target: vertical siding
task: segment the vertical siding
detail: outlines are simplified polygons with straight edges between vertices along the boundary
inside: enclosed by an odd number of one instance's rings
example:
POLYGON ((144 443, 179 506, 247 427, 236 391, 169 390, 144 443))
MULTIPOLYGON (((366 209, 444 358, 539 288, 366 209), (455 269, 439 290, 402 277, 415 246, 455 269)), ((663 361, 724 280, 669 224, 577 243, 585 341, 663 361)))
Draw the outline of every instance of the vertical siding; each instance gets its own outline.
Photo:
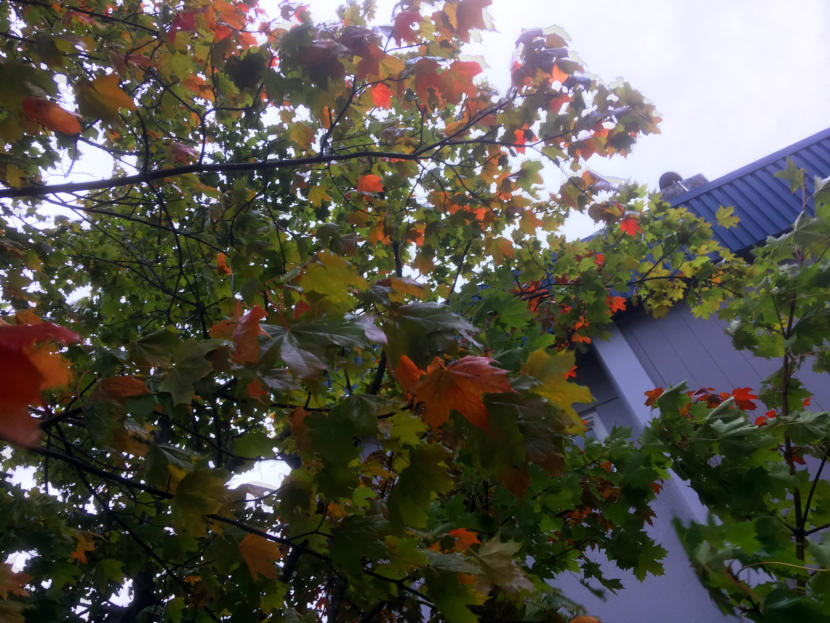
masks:
MULTIPOLYGON (((734 350, 729 336, 725 334, 725 323, 714 317, 706 319, 695 318, 686 306, 678 306, 670 311, 665 318, 654 319, 643 313, 634 313, 618 321, 618 326, 648 373, 655 386, 667 387, 685 380, 690 388, 712 387, 720 391, 728 391, 737 387, 751 387, 758 391, 762 380, 779 368, 779 361, 758 358, 747 352, 734 350)), ((830 377, 813 373, 808 364, 797 375, 814 395, 812 408, 818 410, 830 409, 830 377)))

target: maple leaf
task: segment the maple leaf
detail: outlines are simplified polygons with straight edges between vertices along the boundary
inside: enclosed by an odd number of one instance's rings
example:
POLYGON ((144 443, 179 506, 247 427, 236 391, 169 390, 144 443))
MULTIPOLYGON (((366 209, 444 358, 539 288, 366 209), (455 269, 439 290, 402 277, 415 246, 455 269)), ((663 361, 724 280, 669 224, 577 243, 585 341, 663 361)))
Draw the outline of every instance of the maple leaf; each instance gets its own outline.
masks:
POLYGON ((380 83, 371 88, 371 98, 374 105, 380 108, 389 108, 391 104, 391 100, 392 92, 384 83, 380 83))
POLYGON ((640 227, 639 222, 637 217, 633 215, 629 215, 622 219, 620 223, 620 228, 622 232, 632 237, 635 237, 637 233, 642 231, 640 227))
POLYGON ((40 435, 37 420, 28 415, 27 406, 41 403, 41 391, 66 384, 71 377, 65 360, 50 347, 39 342, 48 341, 66 344, 77 341, 79 336, 69 330, 50 323, 41 323, 30 325, 0 325, 0 369, 4 370, 0 378, 0 437, 23 446, 32 446, 38 442, 40 435))
POLYGON ((281 558, 282 554, 277 543, 275 543, 255 534, 247 534, 238 545, 240 553, 248 568, 251 575, 255 581, 260 576, 269 579, 275 579, 277 575, 277 569, 274 563, 281 558))
POLYGON ((457 32, 462 41, 469 42, 469 31, 473 29, 486 29, 486 25, 483 14, 484 7, 488 6, 492 4, 492 0, 461 0, 457 8, 457 32))
POLYGON ((452 536, 457 542, 456 549, 467 549, 475 545, 480 543, 478 536, 473 532, 465 528, 459 528, 448 531, 448 534, 452 536))
POLYGON ((239 363, 255 363, 259 361, 259 346, 258 335, 268 335, 259 325, 259 321, 265 318, 267 314, 264 309, 257 305, 242 316, 236 326, 233 332, 233 342, 234 346, 233 359, 239 363))
POLYGON ((607 304, 610 312, 613 314, 619 311, 625 311, 626 307, 626 298, 618 296, 613 296, 609 295, 607 299, 607 304))
POLYGON ((537 379, 541 383, 532 388, 532 392, 546 399, 552 404, 563 410, 570 418, 575 426, 581 426, 581 421, 573 407, 574 403, 590 403, 594 400, 588 388, 568 381, 565 376, 575 364, 575 354, 571 351, 565 351, 548 354, 544 349, 539 349, 531 353, 520 371, 537 379))
POLYGON ((658 388, 644 392, 647 397, 645 404, 647 406, 651 406, 655 405, 658 398, 662 395, 664 391, 662 387, 658 387, 658 388))
POLYGON ((419 406, 424 421, 435 430, 448 420, 450 412, 454 410, 458 412, 474 425, 486 430, 489 416, 482 399, 483 394, 508 392, 513 391, 507 376, 507 371, 490 366, 495 361, 487 357, 467 356, 446 366, 438 359, 428 367, 426 375, 419 381, 415 394, 415 404, 419 406))
POLYGON ((749 387, 735 388, 731 394, 734 399, 737 406, 743 410, 756 410, 757 404, 752 401, 758 399, 758 396, 751 394, 752 389, 749 387))
POLYGON ((119 109, 124 108, 135 111, 136 106, 131 97, 119 87, 119 76, 115 72, 98 78, 90 82, 83 81, 77 88, 79 110, 83 115, 101 119, 114 124, 120 123, 119 109))
POLYGON ((373 192, 378 193, 383 192, 384 189, 382 181, 379 176, 372 174, 367 174, 360 178, 357 183, 357 189, 361 192, 373 192))
POLYGON ((417 367, 415 363, 406 355, 402 355, 399 360, 395 368, 394 375, 401 387, 409 393, 414 394, 417 389, 419 381, 425 372, 417 367))
POLYGON ((24 597, 30 593, 24 586, 32 579, 28 574, 20 572, 13 572, 12 568, 8 563, 0 563, 0 598, 8 600, 9 594, 24 597))
POLYGON ((201 11, 182 11, 175 16, 171 24, 168 34, 168 40, 171 46, 174 44, 176 35, 179 30, 194 32, 197 30, 196 17, 201 11))
POLYGON ((216 256, 216 260, 217 268, 219 272, 225 275, 232 275, 232 270, 227 264, 227 259, 225 254, 219 251, 216 256))
POLYGON ((77 545, 75 550, 70 554, 71 558, 85 565, 89 563, 86 554, 88 552, 95 551, 95 545, 93 540, 89 538, 83 533, 78 533, 76 537, 77 539, 77 545))
POLYGON ((395 16, 392 32, 392 36, 400 47, 402 41, 410 43, 415 43, 419 41, 419 35, 411 28, 414 24, 419 22, 421 18, 420 14, 416 11, 402 11, 395 16))
POLYGON ((82 129, 79 121, 81 117, 78 114, 67 111, 55 103, 44 99, 33 97, 28 97, 23 99, 22 104, 22 108, 25 115, 29 118, 41 124, 51 130, 70 135, 80 133, 82 129))

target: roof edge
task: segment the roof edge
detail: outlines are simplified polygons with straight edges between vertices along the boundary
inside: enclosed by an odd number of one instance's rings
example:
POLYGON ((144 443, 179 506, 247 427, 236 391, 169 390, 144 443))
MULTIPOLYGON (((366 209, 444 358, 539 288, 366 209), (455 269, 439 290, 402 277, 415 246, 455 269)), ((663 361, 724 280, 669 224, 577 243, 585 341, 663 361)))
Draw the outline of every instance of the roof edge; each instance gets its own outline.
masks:
POLYGON ((715 188, 790 155, 822 140, 830 139, 830 126, 810 136, 770 154, 727 174, 675 197, 670 200, 671 205, 676 205, 710 191, 715 188))

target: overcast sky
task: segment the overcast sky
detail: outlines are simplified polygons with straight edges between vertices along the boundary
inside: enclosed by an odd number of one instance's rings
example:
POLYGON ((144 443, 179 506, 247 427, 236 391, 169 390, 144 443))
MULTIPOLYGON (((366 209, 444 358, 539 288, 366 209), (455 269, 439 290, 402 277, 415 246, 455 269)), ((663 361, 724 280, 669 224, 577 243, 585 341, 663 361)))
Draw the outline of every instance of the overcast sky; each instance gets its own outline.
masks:
MULTIPOLYGON (((611 161, 595 158, 589 163, 598 173, 633 179, 654 188, 661 173, 674 169, 686 177, 700 172, 711 180, 830 126, 830 0, 494 0, 489 10, 498 33, 484 33, 482 44, 471 51, 486 56, 490 82, 506 86, 514 42, 522 29, 558 25, 571 35, 570 48, 583 60, 587 70, 607 82, 623 77, 655 104, 663 119, 660 135, 642 139, 628 158, 611 161)), ((338 0, 305 0, 316 19, 332 19, 338 0)), ((380 0, 377 23, 389 23, 394 1, 380 0)))

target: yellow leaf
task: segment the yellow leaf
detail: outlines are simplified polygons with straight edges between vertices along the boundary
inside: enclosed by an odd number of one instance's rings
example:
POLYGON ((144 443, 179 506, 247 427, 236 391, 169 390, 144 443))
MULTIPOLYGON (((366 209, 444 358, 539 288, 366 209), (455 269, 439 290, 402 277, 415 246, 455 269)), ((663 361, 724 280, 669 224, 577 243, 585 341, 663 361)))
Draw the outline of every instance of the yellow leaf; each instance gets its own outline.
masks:
POLYGON ((97 78, 91 82, 84 82, 79 85, 77 91, 79 108, 83 115, 102 119, 114 123, 119 121, 118 110, 124 108, 135 110, 136 106, 131 97, 118 86, 118 74, 114 73, 97 78))
POLYGON ((323 186, 314 186, 309 189, 308 196, 309 200, 314 207, 321 207, 324 201, 331 201, 331 197, 323 186))
POLYGON ((278 544, 270 541, 260 536, 253 534, 248 534, 239 544, 240 553, 247 566, 252 577, 256 580, 260 574, 263 578, 276 579, 276 567, 274 563, 281 558, 281 554, 278 544))
POLYGON ((366 281, 349 262, 334 253, 324 250, 319 253, 315 262, 310 263, 305 272, 300 278, 299 283, 305 293, 312 293, 318 295, 322 303, 327 304, 329 311, 345 311, 351 307, 353 299, 349 288, 365 289, 369 286, 366 281))
POLYGON ((574 431, 579 430, 581 421, 572 405, 576 403, 591 403, 593 398, 589 389, 568 381, 566 376, 574 366, 575 357, 573 352, 569 351, 557 352, 550 356, 543 348, 533 352, 521 369, 522 373, 537 379, 542 383, 530 390, 561 409, 570 417, 574 425, 574 431))
POLYGON ((739 222, 739 218, 734 215, 734 207, 732 206, 725 207, 720 205, 716 213, 716 221, 719 226, 728 229, 737 226, 739 222))

